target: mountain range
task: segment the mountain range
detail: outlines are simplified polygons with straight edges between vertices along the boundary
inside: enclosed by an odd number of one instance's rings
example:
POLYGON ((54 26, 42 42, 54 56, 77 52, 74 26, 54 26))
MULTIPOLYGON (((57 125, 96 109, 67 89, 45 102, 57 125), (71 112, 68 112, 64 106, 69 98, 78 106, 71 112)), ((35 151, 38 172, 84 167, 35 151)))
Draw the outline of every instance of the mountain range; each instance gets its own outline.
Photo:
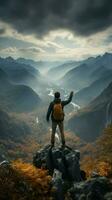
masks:
POLYGON ((93 81, 89 86, 82 89, 78 92, 75 95, 74 99, 77 104, 84 107, 85 106, 87 106, 89 102, 90 102, 99 95, 100 95, 100 94, 108 85, 112 80, 112 70, 108 69, 105 69, 103 67, 99 67, 104 69, 101 70, 104 72, 99 76, 98 72, 97 75, 100 77, 96 79, 98 80, 93 81))
MULTIPOLYGON (((15 62, 11 59, 0 59, 0 105, 5 109, 10 110, 16 112, 29 112, 33 110, 37 107, 38 107, 41 102, 41 100, 39 96, 32 88, 28 86, 27 82, 28 80, 28 84, 34 77, 34 82, 36 79, 32 73, 32 72, 29 72, 30 68, 29 66, 26 66, 24 67, 15 62), (28 67, 28 71, 26 68, 28 67)), ((31 70, 32 71, 32 67, 31 70)))
POLYGON ((62 62, 63 61, 35 61, 31 59, 19 58, 15 60, 17 61, 17 62, 21 64, 24 64, 32 66, 39 70, 39 71, 43 73, 44 72, 46 72, 55 67, 60 65, 62 62))
POLYGON ((112 121, 112 81, 107 88, 97 97, 91 102, 90 103, 88 106, 81 109, 70 118, 68 122, 68 128, 74 132, 83 139, 87 141, 91 141, 91 142, 97 139, 102 133, 103 129, 109 125, 112 121))
POLYGON ((6 58, 0 58, 0 69, 3 69, 5 73, 6 72, 10 79, 12 81, 16 83, 29 84, 29 82, 30 82, 34 83, 32 82, 38 83, 38 78, 39 80, 41 76, 39 71, 32 66, 31 66, 27 64, 21 64, 14 60, 14 59, 10 57, 6 58))
POLYGON ((80 61, 70 61, 68 62, 62 63, 62 64, 57 66, 50 69, 47 74, 49 77, 49 78, 53 79, 51 78, 58 80, 70 70, 74 68, 82 62, 80 61))
MULTIPOLYGON (((60 84, 68 88, 72 89, 76 91, 78 90, 78 91, 86 87, 90 86, 93 82, 97 80, 102 77, 105 73, 105 70, 109 69, 112 70, 112 54, 106 53, 102 56, 98 56, 95 58, 92 57, 86 60, 85 60, 79 65, 66 73, 60 81, 60 84), (104 68, 104 73, 103 71, 104 68)), ((106 71, 107 74, 109 72, 107 71, 106 71)))

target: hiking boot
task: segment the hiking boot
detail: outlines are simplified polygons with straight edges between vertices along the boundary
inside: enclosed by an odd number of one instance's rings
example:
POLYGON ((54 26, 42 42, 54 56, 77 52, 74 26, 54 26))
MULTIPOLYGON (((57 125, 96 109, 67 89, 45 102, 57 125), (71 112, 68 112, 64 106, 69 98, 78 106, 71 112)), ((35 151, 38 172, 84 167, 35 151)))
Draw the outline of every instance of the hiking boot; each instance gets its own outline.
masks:
POLYGON ((64 149, 66 147, 65 144, 62 144, 61 147, 61 149, 64 149))
POLYGON ((72 150, 72 148, 66 145, 64 146, 70 150, 72 150))

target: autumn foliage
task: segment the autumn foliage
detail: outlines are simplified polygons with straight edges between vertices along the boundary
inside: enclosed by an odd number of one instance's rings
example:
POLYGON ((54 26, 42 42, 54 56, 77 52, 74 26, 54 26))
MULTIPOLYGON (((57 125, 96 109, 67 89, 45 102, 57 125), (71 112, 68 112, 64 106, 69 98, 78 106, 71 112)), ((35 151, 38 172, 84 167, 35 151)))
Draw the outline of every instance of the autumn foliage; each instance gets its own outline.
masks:
POLYGON ((12 200, 51 200, 52 198, 51 176, 49 176, 47 171, 43 169, 39 169, 35 168, 32 164, 24 163, 22 161, 18 160, 13 162, 9 165, 0 167, 0 200, 5 200, 3 199, 12 200))
POLYGON ((90 144, 85 146, 83 150, 83 154, 85 151, 86 153, 83 157, 81 162, 81 166, 86 172, 88 177, 89 176, 90 176, 93 171, 96 171, 99 175, 104 176, 108 176, 106 177, 112 178, 112 124, 105 129, 103 133, 99 138, 94 145, 90 144), (88 155, 87 153, 88 151, 88 155))

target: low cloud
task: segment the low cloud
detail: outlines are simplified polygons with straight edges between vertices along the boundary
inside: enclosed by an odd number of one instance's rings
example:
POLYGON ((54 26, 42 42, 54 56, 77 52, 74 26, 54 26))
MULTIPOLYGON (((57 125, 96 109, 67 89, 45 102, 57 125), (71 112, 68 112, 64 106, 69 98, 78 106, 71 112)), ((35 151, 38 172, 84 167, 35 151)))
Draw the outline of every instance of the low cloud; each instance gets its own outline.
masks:
POLYGON ((44 50, 40 48, 34 47, 30 47, 28 48, 23 48, 17 49, 21 52, 26 53, 44 53, 44 50))

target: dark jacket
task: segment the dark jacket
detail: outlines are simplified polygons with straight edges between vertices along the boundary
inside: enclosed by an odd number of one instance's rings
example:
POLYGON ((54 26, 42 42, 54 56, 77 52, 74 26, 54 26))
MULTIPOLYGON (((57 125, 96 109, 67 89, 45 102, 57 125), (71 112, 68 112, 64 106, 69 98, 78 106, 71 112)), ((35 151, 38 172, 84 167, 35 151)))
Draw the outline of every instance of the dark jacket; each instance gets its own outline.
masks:
POLYGON ((51 119, 52 121, 56 121, 53 117, 53 108, 55 103, 60 103, 61 101, 62 108, 63 110, 64 106, 65 106, 71 102, 72 100, 73 95, 71 92, 70 95, 68 99, 68 100, 63 101, 62 102, 60 98, 55 98, 54 101, 51 102, 48 108, 47 115, 46 116, 46 120, 49 121, 49 118, 51 114, 51 119))

